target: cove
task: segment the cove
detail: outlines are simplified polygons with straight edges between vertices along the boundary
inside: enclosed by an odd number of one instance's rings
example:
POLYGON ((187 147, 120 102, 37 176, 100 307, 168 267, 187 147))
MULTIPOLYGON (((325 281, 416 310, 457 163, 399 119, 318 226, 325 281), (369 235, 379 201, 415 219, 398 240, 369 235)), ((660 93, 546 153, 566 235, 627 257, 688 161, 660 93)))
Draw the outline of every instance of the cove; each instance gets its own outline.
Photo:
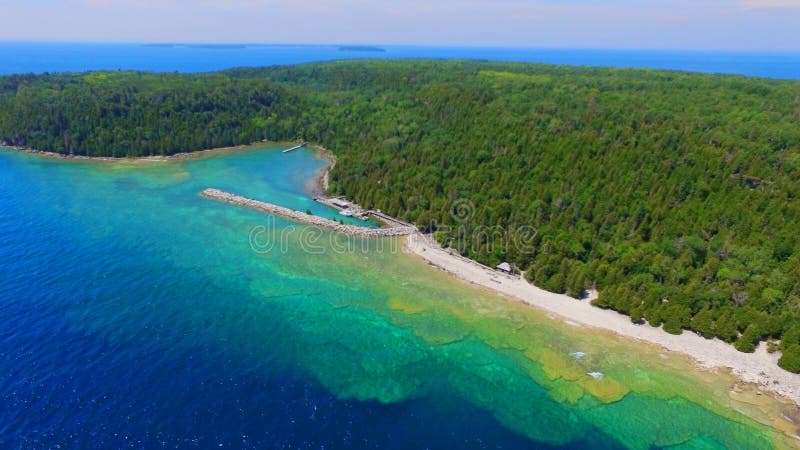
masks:
POLYGON ((790 424, 779 417, 782 404, 742 393, 738 400, 730 397, 731 376, 700 371, 680 356, 588 329, 576 328, 524 306, 453 279, 403 252, 401 239, 342 241, 327 232, 312 234, 302 226, 253 211, 204 199, 198 194, 209 186, 324 217, 337 217, 334 211, 312 201, 308 182, 324 165, 309 149, 283 154, 275 147, 166 162, 56 160, 0 149, 0 447, 260 448, 282 446, 340 448, 450 448, 475 447, 591 449, 624 448, 785 448, 792 445, 790 424), (603 372, 603 379, 593 379, 588 372, 603 372))

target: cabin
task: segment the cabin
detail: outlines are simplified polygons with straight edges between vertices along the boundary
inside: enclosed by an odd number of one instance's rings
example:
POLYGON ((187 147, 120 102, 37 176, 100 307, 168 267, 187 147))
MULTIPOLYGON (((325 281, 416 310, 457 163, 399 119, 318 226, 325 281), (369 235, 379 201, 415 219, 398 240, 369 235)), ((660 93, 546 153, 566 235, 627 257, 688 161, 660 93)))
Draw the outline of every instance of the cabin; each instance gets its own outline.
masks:
POLYGON ((335 198, 330 200, 330 203, 335 207, 341 209, 349 209, 351 205, 351 203, 347 201, 340 199, 335 198))
POLYGON ((511 266, 508 262, 502 262, 496 266, 496 270, 505 273, 510 274, 514 274, 513 270, 511 266))

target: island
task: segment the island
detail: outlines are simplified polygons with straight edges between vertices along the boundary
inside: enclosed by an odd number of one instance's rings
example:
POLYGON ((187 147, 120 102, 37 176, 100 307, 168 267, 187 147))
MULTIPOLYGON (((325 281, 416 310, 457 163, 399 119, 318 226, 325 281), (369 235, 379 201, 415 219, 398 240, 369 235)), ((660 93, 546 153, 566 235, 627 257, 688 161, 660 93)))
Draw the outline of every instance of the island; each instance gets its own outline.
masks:
POLYGON ((351 52, 366 52, 381 53, 385 53, 386 49, 378 47, 370 46, 365 46, 351 45, 349 46, 340 46, 338 51, 351 52))

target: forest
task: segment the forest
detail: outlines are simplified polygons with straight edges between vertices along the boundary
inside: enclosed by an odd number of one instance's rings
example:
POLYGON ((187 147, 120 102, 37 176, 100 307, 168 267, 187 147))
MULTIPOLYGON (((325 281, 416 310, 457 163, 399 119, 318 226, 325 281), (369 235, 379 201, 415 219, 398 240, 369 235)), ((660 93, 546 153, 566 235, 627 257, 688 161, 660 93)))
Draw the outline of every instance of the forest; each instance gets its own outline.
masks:
POLYGON ((222 75, 192 75, 116 72, 79 74, 0 77, 0 140, 10 145, 71 155, 130 157, 173 154, 180 152, 246 144, 265 139, 278 139, 287 133, 278 117, 296 117, 298 103, 287 90, 261 80, 234 80, 222 75))
POLYGON ((724 340, 746 353, 765 340, 770 351, 781 351, 779 366, 800 373, 800 156, 800 82, 679 72, 460 61, 388 61, 372 60, 242 69, 197 75, 115 72, 51 75, 24 75, 0 78, 0 139, 7 144, 69 154, 100 156, 161 155, 268 140, 304 139, 332 149, 338 160, 332 174, 331 191, 412 222, 465 255, 490 265, 507 260, 533 284, 579 298, 588 288, 600 291, 595 305, 628 314, 634 322, 663 327, 667 333, 691 332, 724 340))

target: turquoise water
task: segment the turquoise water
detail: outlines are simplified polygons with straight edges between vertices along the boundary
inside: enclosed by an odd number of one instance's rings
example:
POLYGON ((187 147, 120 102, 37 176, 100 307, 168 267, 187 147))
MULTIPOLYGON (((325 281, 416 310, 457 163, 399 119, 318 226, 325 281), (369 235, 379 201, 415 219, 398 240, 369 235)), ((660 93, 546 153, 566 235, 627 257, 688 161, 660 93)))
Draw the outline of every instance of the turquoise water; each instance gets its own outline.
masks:
POLYGON ((661 361, 656 355, 636 354, 618 340, 573 332, 560 323, 457 282, 398 252, 397 241, 358 241, 344 248, 328 234, 309 234, 305 228, 241 208, 204 199, 197 193, 210 186, 324 216, 335 214, 309 198, 308 180, 324 165, 306 149, 283 155, 276 149, 266 149, 171 163, 55 161, 0 149, 0 448, 265 448, 597 448, 772 448, 774 433, 730 408, 724 397, 728 379, 695 379, 678 360, 661 361), (607 378, 598 382, 585 375, 590 370, 603 370, 607 378), (586 359, 569 360, 569 351, 586 351, 586 359))

